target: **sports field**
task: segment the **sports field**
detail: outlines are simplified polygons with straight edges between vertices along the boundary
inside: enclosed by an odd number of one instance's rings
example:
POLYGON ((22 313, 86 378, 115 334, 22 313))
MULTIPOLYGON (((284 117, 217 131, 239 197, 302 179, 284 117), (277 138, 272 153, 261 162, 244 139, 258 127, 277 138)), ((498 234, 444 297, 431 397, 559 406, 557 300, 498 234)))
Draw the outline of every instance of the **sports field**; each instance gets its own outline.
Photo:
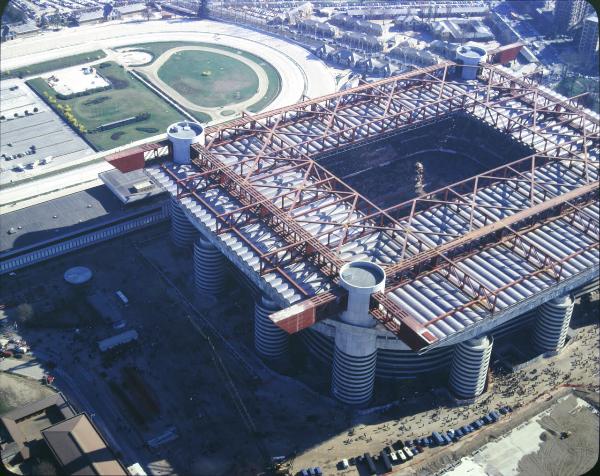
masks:
POLYGON ((234 58, 209 51, 189 50, 175 53, 158 69, 158 77, 182 95, 195 104, 206 107, 218 107, 237 103, 248 100, 258 91, 259 83, 259 78, 250 66, 234 58))
POLYGON ((112 89, 66 100, 56 99, 54 90, 40 77, 27 82, 54 110, 65 117, 65 111, 69 111, 78 123, 72 125, 76 128, 82 127, 84 131, 82 135, 98 150, 106 150, 164 132, 168 125, 182 119, 181 114, 151 91, 118 64, 113 62, 106 62, 94 66, 100 74, 111 82, 112 89), (150 114, 146 119, 136 122, 101 131, 93 131, 103 125, 142 114, 150 114))
MULTIPOLYGON (((263 109, 275 99, 281 90, 281 77, 273 66, 259 57, 249 52, 212 43, 171 41, 130 45, 128 49, 135 49, 150 53, 153 57, 152 62, 138 69, 151 78, 152 74, 148 74, 160 56, 176 48, 190 47, 190 50, 174 53, 159 69, 157 76, 174 90, 194 104, 207 108, 227 107, 220 115, 224 118, 233 113, 228 107, 244 101, 244 97, 251 97, 258 87, 256 73, 247 63, 251 63, 262 71, 262 75, 266 75, 266 89, 261 97, 245 108, 251 112, 257 112, 263 109), (205 48, 212 51, 202 51, 193 48, 205 48), (200 76, 205 72, 210 70, 210 75, 200 76), (213 50, 222 50, 222 54, 213 50)), ((191 114, 196 114, 195 110, 190 110, 191 114)))

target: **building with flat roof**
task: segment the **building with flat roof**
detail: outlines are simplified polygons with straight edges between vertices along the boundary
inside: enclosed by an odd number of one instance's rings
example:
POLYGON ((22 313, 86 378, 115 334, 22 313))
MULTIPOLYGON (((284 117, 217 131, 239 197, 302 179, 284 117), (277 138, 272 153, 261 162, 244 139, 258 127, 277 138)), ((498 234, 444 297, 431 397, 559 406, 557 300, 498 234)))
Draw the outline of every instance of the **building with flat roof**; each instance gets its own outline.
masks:
POLYGON ((98 342, 98 345, 101 352, 105 352, 116 347, 127 344, 134 341, 138 340, 138 335, 137 331, 133 330, 129 330, 114 336, 105 339, 98 342))
MULTIPOLYGON (((120 181, 110 174, 111 186, 118 192, 116 197, 108 186, 98 186, 11 212, 2 214, 2 233, 0 233, 0 274, 10 272, 25 266, 139 229, 169 219, 169 201, 161 194, 154 194, 155 188, 140 190, 139 195, 144 195, 143 199, 133 199, 138 193, 128 191, 128 180, 120 181)), ((129 188, 135 188, 137 184, 132 184, 129 188)))
POLYGON ((64 474, 73 475, 109 475, 114 476, 127 475, 125 467, 120 463, 107 443, 89 419, 86 414, 80 414, 65 420, 42 431, 42 435, 55 457, 62 467, 64 474))
POLYGON ((10 411, 0 416, 0 420, 6 429, 10 437, 14 443, 15 450, 18 451, 18 455, 24 461, 35 455, 38 445, 43 441, 42 430, 47 427, 72 417, 76 414, 60 392, 45 398, 10 411))
POLYGON ((578 47, 580 53, 591 67, 597 65, 598 61, 599 47, 599 31, 598 16, 594 14, 585 18, 582 29, 581 36, 578 47))
POLYGON ((490 29, 481 20, 467 19, 448 19, 433 23, 432 28, 434 34, 439 38, 443 40, 460 42, 472 40, 477 41, 489 41, 494 39, 494 35, 490 29))
POLYGON ((562 33, 570 31, 579 26, 585 17, 593 13, 593 7, 587 0, 558 0, 555 2, 554 15, 554 26, 557 32, 562 33))

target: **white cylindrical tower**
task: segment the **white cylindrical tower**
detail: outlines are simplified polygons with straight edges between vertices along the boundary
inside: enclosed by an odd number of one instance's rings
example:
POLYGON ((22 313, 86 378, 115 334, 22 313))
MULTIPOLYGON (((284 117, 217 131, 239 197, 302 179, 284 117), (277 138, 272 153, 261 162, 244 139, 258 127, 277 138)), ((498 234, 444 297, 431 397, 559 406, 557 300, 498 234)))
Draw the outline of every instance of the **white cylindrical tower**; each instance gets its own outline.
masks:
POLYGON ((288 334, 277 326, 269 319, 269 315, 279 309, 275 303, 264 297, 260 301, 255 303, 255 324, 254 328, 255 346, 257 352, 264 358, 270 360, 276 360, 282 357, 286 353, 288 342, 288 334))
POLYGON ((225 259, 221 252, 203 237, 199 237, 194 244, 194 280, 197 291, 204 294, 218 294, 222 291, 225 278, 225 259))
POLYGON ((182 209, 182 205, 172 196, 171 203, 171 235, 172 241, 177 247, 182 248, 190 246, 196 238, 198 234, 197 230, 190 221, 182 209))
POLYGON ((565 344, 567 334, 574 307, 574 302, 570 296, 566 295, 549 301, 540 306, 536 320, 533 336, 534 347, 539 351, 543 353, 552 352, 559 352, 565 344))
POLYGON ((360 406, 366 405, 372 398, 374 385, 377 355, 376 338, 376 333, 371 331, 352 326, 338 326, 336 329, 334 354, 332 374, 332 395, 347 405, 360 406))
POLYGON ((457 62, 462 63, 461 78, 467 80, 476 79, 479 64, 485 60, 486 52, 482 47, 469 45, 464 45, 457 48, 456 53, 456 58, 457 62))
POLYGON ((340 271, 340 285, 348 291, 348 301, 347 308, 340 316, 341 321, 347 325, 336 326, 334 357, 332 373, 332 394, 341 401, 350 405, 361 406, 368 403, 372 397, 375 375, 377 353, 376 340, 376 333, 366 329, 374 327, 377 323, 369 313, 371 295, 375 292, 382 291, 385 286, 385 274, 382 268, 374 263, 366 261, 357 261, 344 265, 340 271))
POLYGON ((461 343, 456 346, 451 369, 449 383, 452 391, 458 396, 465 399, 477 397, 482 393, 485 387, 486 380, 489 363, 492 351, 493 342, 492 338, 485 336, 481 336, 461 343))
POLYGON ((342 267, 340 271, 340 283, 342 287, 348 291, 348 303, 347 308, 340 317, 343 322, 360 327, 374 327, 376 323, 375 319, 369 314, 370 298, 373 293, 381 291, 385 288, 385 272, 381 267, 374 263, 366 261, 356 261, 347 264, 342 267))
POLYGON ((187 121, 182 121, 170 125, 167 130, 167 137, 170 141, 172 145, 173 157, 173 161, 177 164, 189 164, 191 161, 191 154, 190 149, 191 145, 196 143, 205 144, 205 137, 204 128, 198 123, 187 121))

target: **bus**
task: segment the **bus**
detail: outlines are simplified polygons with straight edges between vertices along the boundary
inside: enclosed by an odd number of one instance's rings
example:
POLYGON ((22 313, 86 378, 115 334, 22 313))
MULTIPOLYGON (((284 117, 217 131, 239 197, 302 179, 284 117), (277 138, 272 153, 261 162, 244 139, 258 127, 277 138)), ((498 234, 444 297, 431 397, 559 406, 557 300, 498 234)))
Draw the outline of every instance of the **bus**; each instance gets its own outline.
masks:
POLYGON ((376 474, 376 470, 375 465, 373 459, 370 454, 370 453, 366 452, 368 453, 364 453, 364 459, 367 466, 367 470, 369 475, 374 475, 376 474))

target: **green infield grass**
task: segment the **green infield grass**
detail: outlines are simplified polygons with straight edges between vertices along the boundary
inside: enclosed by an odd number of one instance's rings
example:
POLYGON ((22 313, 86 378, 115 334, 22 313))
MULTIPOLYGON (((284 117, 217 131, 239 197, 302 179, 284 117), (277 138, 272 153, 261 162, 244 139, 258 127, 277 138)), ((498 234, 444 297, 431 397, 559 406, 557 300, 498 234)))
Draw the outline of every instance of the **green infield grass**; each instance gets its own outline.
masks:
POLYGON ((106 150, 148 137, 165 131, 168 125, 182 119, 181 114, 116 63, 106 62, 95 66, 100 73, 111 82, 112 89, 65 100, 56 99, 55 92, 42 78, 36 78, 26 82, 54 109, 65 118, 65 111, 69 111, 76 120, 73 126, 84 130, 83 137, 98 150, 106 150), (147 119, 107 130, 91 132, 103 125, 141 114, 150 114, 147 119))
POLYGON ((235 104, 249 99, 257 92, 259 85, 259 78, 253 69, 237 59, 217 53, 206 51, 190 50, 175 53, 158 69, 158 77, 180 94, 195 104, 206 107, 220 107, 230 104, 235 104))
POLYGON ((28 76, 37 75, 93 61, 106 57, 106 53, 100 49, 93 51, 47 61, 11 70, 4 71, 1 75, 3 79, 28 76))
MULTIPOLYGON (((256 90, 258 83, 251 94, 250 78, 257 82, 256 74, 246 65, 229 57, 214 53, 190 50, 182 52, 184 59, 175 60, 176 54, 168 60, 159 70, 159 77, 177 91, 189 100, 201 106, 214 107, 243 101, 244 91, 232 88, 228 90, 227 83, 235 83, 244 86, 250 98, 256 90), (228 100, 224 102, 228 94, 238 96, 235 91, 240 91, 239 95, 240 99, 228 100), (202 66, 203 58, 212 61, 210 68, 202 66), (250 71, 251 76, 244 78, 238 73, 250 71), (198 77, 197 72, 201 75, 210 69, 212 74, 198 77), (225 78, 225 81, 218 81, 217 77, 225 78), (224 73, 226 69, 230 72, 229 77, 224 73), (185 62, 191 58, 194 62, 185 62)), ((279 74, 273 66, 259 57, 246 51, 215 44, 196 42, 173 42, 144 43, 129 46, 150 53, 154 59, 173 48, 189 46, 203 46, 228 52, 250 60, 263 69, 268 77, 268 87, 266 93, 260 100, 248 107, 249 112, 257 112, 263 109, 275 99, 281 90, 281 79, 279 74)))

